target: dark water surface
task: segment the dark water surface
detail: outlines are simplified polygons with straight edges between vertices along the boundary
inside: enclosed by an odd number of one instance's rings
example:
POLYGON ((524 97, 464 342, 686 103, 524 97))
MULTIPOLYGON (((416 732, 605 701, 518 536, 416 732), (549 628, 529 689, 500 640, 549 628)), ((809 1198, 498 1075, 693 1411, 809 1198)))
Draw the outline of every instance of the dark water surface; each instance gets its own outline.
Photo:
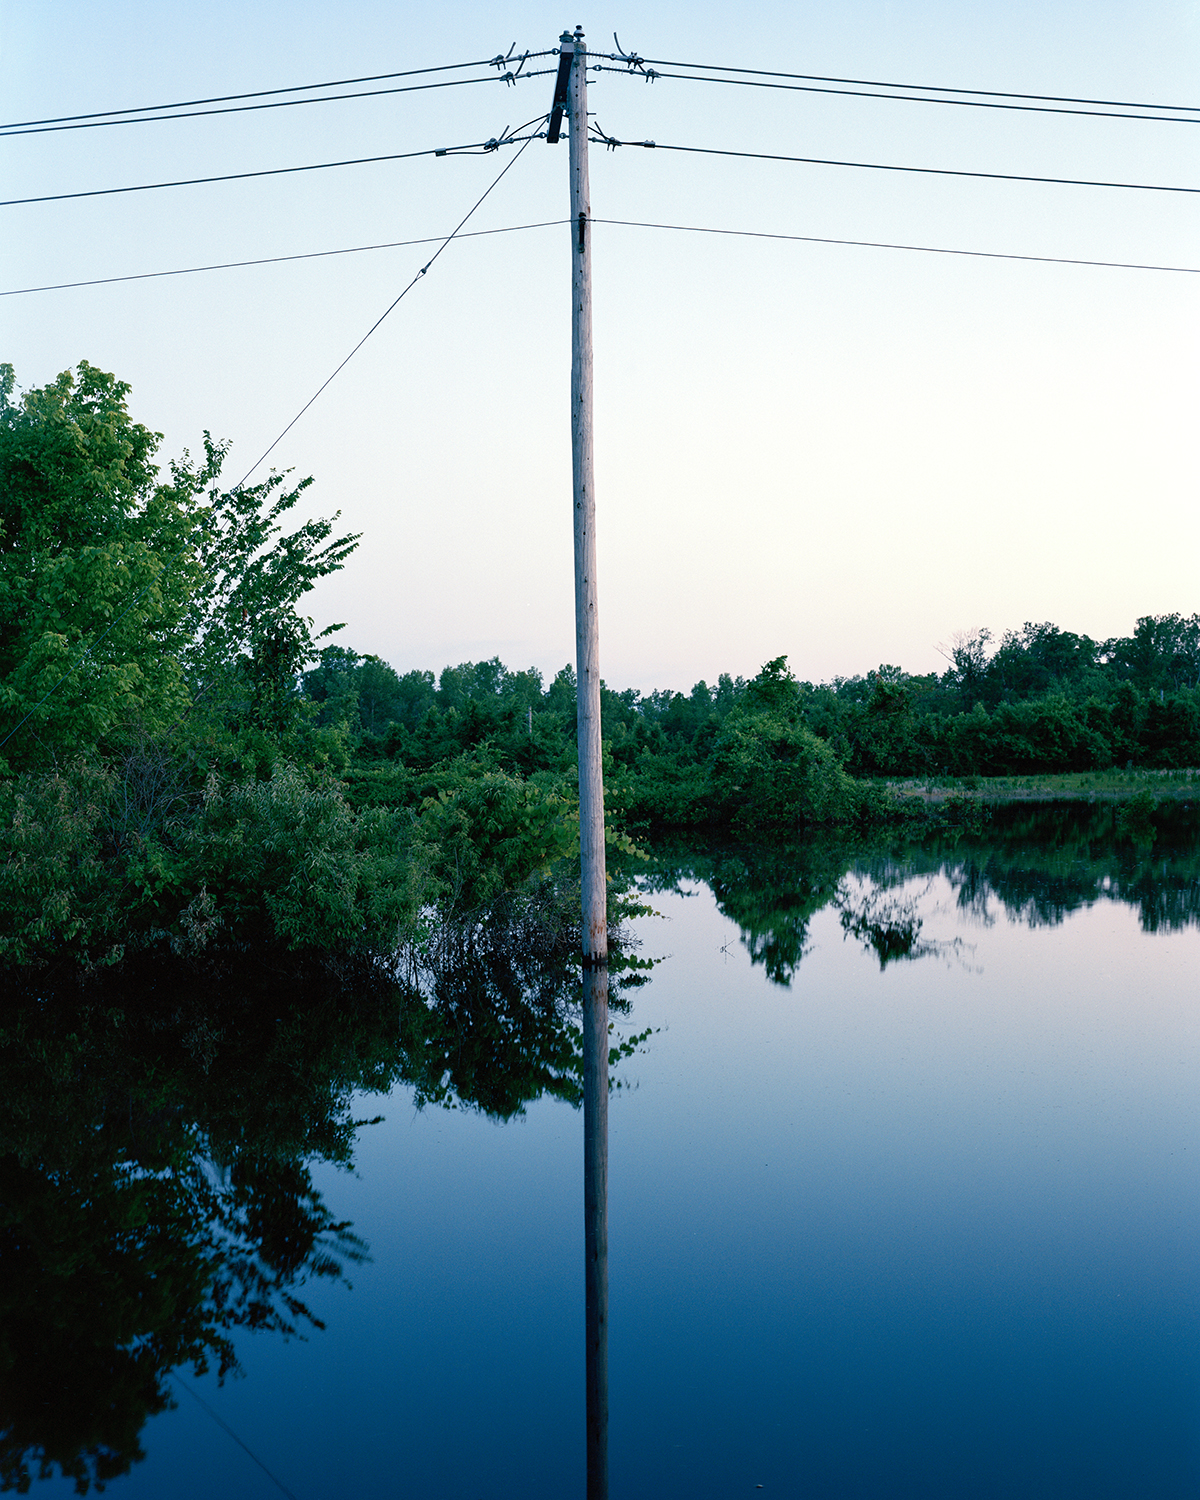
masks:
MULTIPOLYGON (((1200 1485, 1200 1137, 1197 1105, 1200 841, 1184 818, 1139 830, 1086 810, 1002 817, 984 834, 929 849, 666 852, 646 875, 659 916, 639 919, 643 955, 665 957, 614 1024, 623 1037, 655 1029, 614 1071, 624 1084, 610 1105, 611 1459, 613 1497, 773 1495, 816 1497, 1192 1497, 1200 1485)), ((562 1027, 520 1042, 544 1093, 505 1124, 468 1107, 415 1106, 412 1081, 353 1101, 354 1117, 387 1116, 357 1134, 353 1175, 307 1152, 324 1203, 370 1248, 368 1263, 344 1262, 350 1281, 298 1271, 291 1289, 326 1326, 302 1341, 232 1329, 241 1377, 178 1373, 296 1497, 438 1496, 474 1500, 583 1494, 582 1134, 562 1027)), ((176 1405, 141 1428, 146 1458, 108 1488, 119 1497, 272 1496, 281 1489, 183 1388, 176 1405)), ((438 1037, 459 1081, 444 1103, 479 1096, 506 1043, 491 1035, 474 1051, 438 1037)), ((44 1214, 37 1235, 9 1225, 3 1258, 20 1270, 48 1236, 44 1214)), ((21 1282, 26 1297, 52 1296, 44 1268, 21 1282)), ((219 1088, 223 1054, 218 1041, 204 1076, 219 1088)), ((34 1480, 34 1493, 69 1493, 68 1480, 34 1480)), ((417 1088, 432 1091, 435 1046, 417 1088)))

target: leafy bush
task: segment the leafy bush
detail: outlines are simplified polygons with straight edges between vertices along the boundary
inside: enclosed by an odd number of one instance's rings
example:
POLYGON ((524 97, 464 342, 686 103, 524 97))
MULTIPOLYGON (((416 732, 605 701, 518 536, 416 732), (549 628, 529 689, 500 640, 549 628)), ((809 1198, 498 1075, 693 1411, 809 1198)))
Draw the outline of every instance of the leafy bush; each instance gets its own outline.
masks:
POLYGON ((481 769, 466 762, 445 777, 443 786, 423 803, 414 837, 444 909, 471 910, 522 884, 532 875, 548 871, 557 861, 578 853, 578 806, 560 790, 502 772, 481 769))
POLYGON ((799 721, 778 712, 749 711, 730 714, 719 736, 709 765, 713 810, 740 832, 758 829, 776 831, 851 822, 860 810, 862 798, 855 783, 845 772, 832 749, 799 721))
POLYGON ((236 781, 211 774, 200 793, 179 790, 148 811, 129 787, 129 773, 82 760, 68 771, 26 777, 5 789, 7 819, 0 837, 0 899, 7 917, 0 939, 0 961, 9 965, 44 964, 67 956, 86 966, 116 962, 129 950, 166 944, 181 952, 208 946, 262 942, 290 949, 313 948, 389 954, 413 925, 430 892, 422 857, 412 856, 410 821, 383 808, 353 811, 336 781, 303 776, 295 767, 282 763, 267 781, 236 781))

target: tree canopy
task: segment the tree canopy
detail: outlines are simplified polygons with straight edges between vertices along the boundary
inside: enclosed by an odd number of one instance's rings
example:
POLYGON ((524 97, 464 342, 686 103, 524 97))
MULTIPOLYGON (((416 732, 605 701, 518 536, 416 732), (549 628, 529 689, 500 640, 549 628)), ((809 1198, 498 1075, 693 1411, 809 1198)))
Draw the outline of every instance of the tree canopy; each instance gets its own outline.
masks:
POLYGON ((210 704, 231 704, 266 726, 279 727, 294 696, 295 675, 317 655, 311 622, 296 606, 316 579, 342 566, 358 539, 333 535, 334 519, 313 519, 286 534, 281 521, 312 481, 289 486, 277 473, 258 485, 222 491, 217 484, 227 449, 204 432, 202 459, 185 454, 163 474, 155 461, 162 436, 131 419, 125 402, 130 386, 84 361, 44 387, 17 394, 12 366, 0 365, 0 740, 1 769, 44 765, 99 744, 118 731, 159 734, 204 696, 210 704))

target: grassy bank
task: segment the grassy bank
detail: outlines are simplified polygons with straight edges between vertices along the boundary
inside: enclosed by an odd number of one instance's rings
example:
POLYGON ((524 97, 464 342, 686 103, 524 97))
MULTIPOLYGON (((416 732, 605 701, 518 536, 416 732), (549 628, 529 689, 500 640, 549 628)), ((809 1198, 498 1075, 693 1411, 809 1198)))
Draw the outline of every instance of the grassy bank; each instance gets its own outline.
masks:
POLYGON ((879 782, 898 796, 932 803, 968 797, 991 803, 1078 801, 1128 801, 1147 793, 1157 799, 1190 801, 1200 797, 1200 768, 1186 768, 1174 770, 1110 770, 1073 773, 991 777, 933 777, 879 782))

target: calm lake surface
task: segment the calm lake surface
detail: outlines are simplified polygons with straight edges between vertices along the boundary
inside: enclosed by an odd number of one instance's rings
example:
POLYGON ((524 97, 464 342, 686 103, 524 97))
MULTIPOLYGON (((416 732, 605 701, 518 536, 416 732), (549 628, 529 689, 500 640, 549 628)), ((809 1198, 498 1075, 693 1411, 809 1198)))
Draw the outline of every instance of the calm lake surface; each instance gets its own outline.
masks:
MULTIPOLYGON (((637 919, 642 956, 664 959, 614 1022, 616 1034, 654 1033, 613 1070, 623 1085, 610 1101, 611 1460, 613 1497, 909 1497, 1193 1497, 1200 1486, 1200 1118, 1197 1105, 1200 848, 1194 822, 1115 836, 1113 815, 1018 813, 957 844, 869 853, 665 853, 645 877, 657 916, 637 919)), ((301 1293, 328 1326, 303 1342, 241 1332, 235 1340, 244 1378, 182 1377, 296 1497, 546 1498, 583 1495, 582 1116, 565 1102, 542 1096, 505 1124, 465 1107, 415 1109, 411 1087, 355 1101, 355 1115, 387 1118, 358 1132, 354 1174, 319 1164, 313 1177, 333 1212, 367 1242, 371 1258, 342 1282, 311 1281, 301 1293)), ((146 1458, 107 1491, 121 1497, 279 1496, 280 1488, 181 1386, 177 1405, 142 1429, 146 1458)), ((66 1495, 71 1484, 55 1477, 32 1492, 66 1495)))

